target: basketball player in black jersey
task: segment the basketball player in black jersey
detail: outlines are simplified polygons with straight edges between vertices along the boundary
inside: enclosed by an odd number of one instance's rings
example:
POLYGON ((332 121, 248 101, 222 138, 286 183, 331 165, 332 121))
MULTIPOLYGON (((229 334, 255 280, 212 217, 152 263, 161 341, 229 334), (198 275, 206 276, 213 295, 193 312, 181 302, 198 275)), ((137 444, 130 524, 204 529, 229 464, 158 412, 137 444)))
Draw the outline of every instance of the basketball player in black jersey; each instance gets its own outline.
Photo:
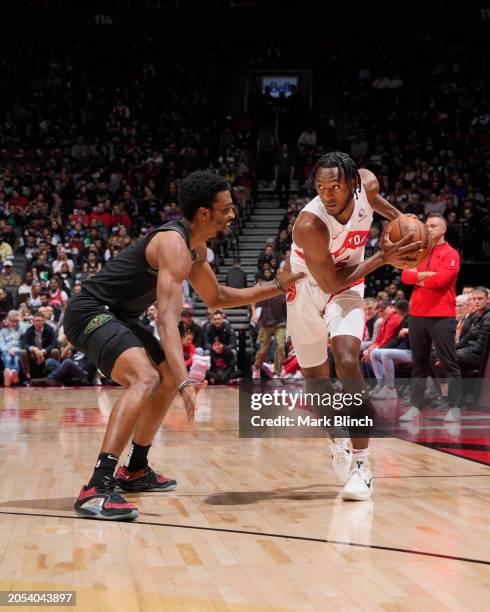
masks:
POLYGON ((83 282, 81 292, 70 300, 64 318, 64 328, 69 341, 88 356, 102 372, 123 386, 125 390, 112 409, 101 450, 91 480, 82 489, 75 505, 75 513, 80 516, 111 520, 131 520, 137 517, 138 509, 117 493, 115 489, 132 492, 141 491, 170 490, 176 486, 175 481, 157 474, 148 466, 147 457, 149 448, 176 393, 181 393, 189 422, 193 422, 197 394, 207 383, 195 384, 188 380, 178 327, 182 303, 182 283, 186 278, 210 308, 236 307, 264 300, 280 294, 304 274, 293 275, 288 265, 274 282, 250 288, 236 289, 219 285, 207 261, 206 241, 229 228, 235 217, 229 185, 223 178, 208 172, 199 171, 190 174, 180 187, 183 219, 163 225, 130 246, 117 257, 109 261, 101 271, 83 282), (156 298, 158 309, 157 323, 161 344, 137 318, 156 298), (133 436, 127 463, 114 474, 121 454, 133 436))

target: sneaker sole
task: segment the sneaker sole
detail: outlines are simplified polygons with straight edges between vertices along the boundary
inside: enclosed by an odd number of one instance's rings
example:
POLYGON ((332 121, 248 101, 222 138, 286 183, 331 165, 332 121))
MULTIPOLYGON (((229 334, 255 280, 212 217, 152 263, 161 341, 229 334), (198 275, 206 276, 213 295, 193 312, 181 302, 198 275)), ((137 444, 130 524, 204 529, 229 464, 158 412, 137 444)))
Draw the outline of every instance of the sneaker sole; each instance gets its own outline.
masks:
POLYGON ((120 492, 131 493, 157 492, 167 492, 172 491, 177 488, 177 484, 173 485, 163 488, 138 488, 126 489, 117 484, 115 486, 115 490, 120 492))
POLYGON ((418 421, 426 418, 421 414, 415 416, 407 418, 403 418, 403 416, 399 418, 399 422, 407 422, 418 421))
POLYGON ((100 520, 119 521, 130 521, 134 520, 138 517, 139 513, 138 509, 132 510, 130 514, 120 515, 114 515, 110 516, 99 514, 94 513, 77 509, 74 509, 75 514, 80 518, 96 519, 100 520))
POLYGON ((362 495, 358 495, 351 493, 349 493, 341 494, 340 498, 344 501, 366 501, 370 500, 373 496, 373 491, 371 491, 367 494, 362 495))

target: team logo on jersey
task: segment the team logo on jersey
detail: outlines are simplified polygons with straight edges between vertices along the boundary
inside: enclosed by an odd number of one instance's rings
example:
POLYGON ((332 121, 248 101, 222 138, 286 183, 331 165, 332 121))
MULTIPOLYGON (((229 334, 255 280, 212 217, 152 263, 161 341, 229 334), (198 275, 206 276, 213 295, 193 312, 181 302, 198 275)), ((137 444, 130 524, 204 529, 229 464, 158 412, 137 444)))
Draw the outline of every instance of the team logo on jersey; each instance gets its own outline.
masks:
POLYGON ((362 207, 359 211, 358 217, 358 221, 360 221, 365 218, 367 217, 367 211, 363 208, 362 207))
POLYGON ((99 314, 92 318, 87 325, 83 333, 86 335, 92 332, 96 329, 100 327, 114 318, 110 315, 106 314, 99 314))
POLYGON ((335 258, 342 256, 347 250, 355 250, 359 248, 363 248, 365 246, 369 232, 370 231, 364 230, 357 231, 350 231, 347 235, 341 247, 331 255, 335 258))
POLYGON ((292 284, 287 290, 286 295, 286 299, 288 303, 292 303, 296 298, 297 293, 296 284, 292 284))

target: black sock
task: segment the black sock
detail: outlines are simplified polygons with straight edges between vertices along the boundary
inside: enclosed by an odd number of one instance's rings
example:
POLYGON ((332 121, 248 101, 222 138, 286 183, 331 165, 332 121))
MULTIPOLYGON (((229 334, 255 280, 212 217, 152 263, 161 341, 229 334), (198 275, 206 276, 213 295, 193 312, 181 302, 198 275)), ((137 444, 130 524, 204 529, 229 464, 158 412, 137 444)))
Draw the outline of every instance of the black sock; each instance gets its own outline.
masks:
POLYGON ((142 446, 134 442, 133 440, 128 453, 128 456, 125 463, 125 467, 131 472, 135 472, 145 468, 148 464, 147 458, 149 450, 151 445, 146 446, 142 446))
POLYGON ((107 477, 112 477, 117 466, 119 458, 113 454, 107 453, 100 453, 91 479, 90 480, 88 485, 89 487, 96 486, 104 486, 107 482, 107 477))

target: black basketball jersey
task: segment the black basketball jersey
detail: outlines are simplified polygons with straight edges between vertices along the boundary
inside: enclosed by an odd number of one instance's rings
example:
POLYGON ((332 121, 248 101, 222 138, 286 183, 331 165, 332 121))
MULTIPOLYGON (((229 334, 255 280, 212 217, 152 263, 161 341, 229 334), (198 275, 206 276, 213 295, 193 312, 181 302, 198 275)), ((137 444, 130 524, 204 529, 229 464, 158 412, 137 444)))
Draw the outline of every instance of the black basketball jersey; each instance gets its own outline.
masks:
POLYGON ((170 222, 159 227, 146 236, 141 238, 121 252, 121 254, 108 261, 100 272, 82 282, 82 291, 87 293, 103 304, 108 306, 113 313, 129 316, 138 316, 151 304, 156 300, 156 291, 158 270, 151 267, 147 261, 145 253, 148 243, 158 232, 167 231, 176 231, 183 237, 191 254, 193 263, 197 254, 195 250, 190 248, 190 228, 184 218, 178 221, 170 222))

